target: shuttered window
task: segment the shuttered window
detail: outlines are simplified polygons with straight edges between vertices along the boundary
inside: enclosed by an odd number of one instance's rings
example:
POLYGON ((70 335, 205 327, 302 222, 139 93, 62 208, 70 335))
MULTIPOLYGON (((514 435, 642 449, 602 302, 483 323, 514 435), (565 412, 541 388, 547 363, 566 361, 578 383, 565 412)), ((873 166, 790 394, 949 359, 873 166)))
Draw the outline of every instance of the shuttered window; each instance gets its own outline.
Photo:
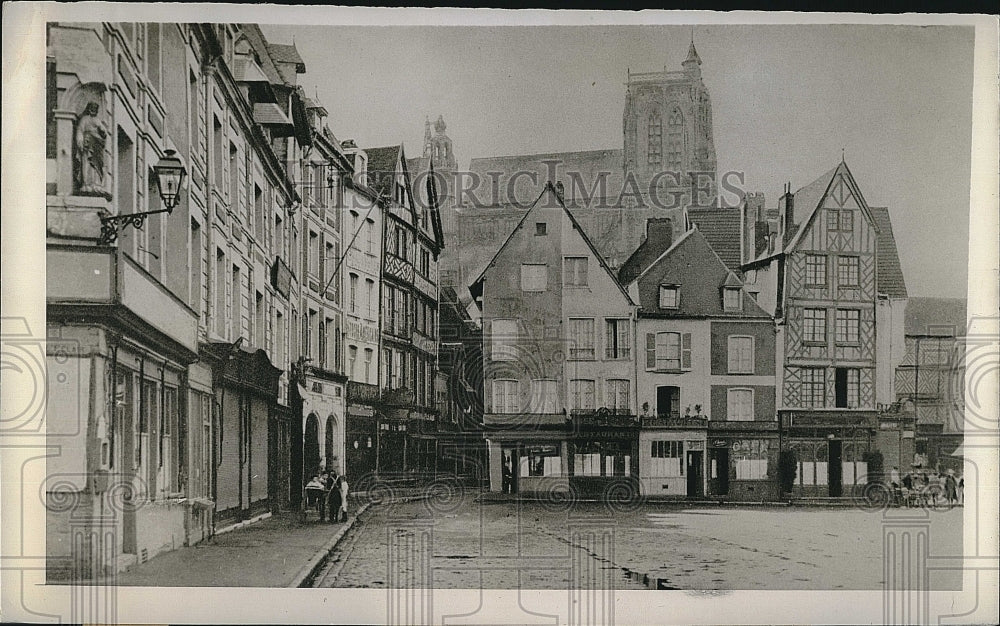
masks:
POLYGON ((663 332, 646 334, 646 370, 666 371, 691 369, 691 333, 663 332))

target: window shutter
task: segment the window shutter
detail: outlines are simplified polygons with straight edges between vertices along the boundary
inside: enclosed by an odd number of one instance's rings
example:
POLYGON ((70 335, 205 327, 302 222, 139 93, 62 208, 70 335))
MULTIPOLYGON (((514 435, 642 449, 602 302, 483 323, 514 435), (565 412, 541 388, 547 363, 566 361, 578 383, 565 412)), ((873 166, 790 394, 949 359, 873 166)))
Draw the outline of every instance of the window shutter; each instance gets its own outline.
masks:
POLYGON ((691 333, 682 333, 682 349, 681 353, 682 365, 682 369, 687 370, 691 369, 691 333))
POLYGON ((655 339, 656 337, 654 333, 646 333, 646 370, 655 370, 656 362, 655 339))
POLYGON ((585 257, 577 261, 578 273, 578 285, 588 285, 588 258, 585 257))
POLYGON ((605 358, 609 359, 613 357, 613 349, 615 337, 614 338, 615 330, 615 322, 608 320, 610 321, 606 321, 606 331, 605 358))
POLYGON ((728 358, 727 372, 736 372, 739 368, 739 348, 738 341, 734 341, 734 338, 729 337, 727 342, 728 346, 727 352, 728 358))

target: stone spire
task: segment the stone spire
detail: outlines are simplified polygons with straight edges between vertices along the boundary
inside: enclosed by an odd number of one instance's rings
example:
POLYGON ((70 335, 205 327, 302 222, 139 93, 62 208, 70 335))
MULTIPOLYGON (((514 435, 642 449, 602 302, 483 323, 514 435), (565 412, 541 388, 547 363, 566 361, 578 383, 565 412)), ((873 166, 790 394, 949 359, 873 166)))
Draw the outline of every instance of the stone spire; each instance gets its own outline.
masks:
POLYGON ((692 33, 692 39, 689 46, 687 57, 682 64, 683 67, 688 68, 693 68, 701 65, 701 61, 696 49, 692 33))

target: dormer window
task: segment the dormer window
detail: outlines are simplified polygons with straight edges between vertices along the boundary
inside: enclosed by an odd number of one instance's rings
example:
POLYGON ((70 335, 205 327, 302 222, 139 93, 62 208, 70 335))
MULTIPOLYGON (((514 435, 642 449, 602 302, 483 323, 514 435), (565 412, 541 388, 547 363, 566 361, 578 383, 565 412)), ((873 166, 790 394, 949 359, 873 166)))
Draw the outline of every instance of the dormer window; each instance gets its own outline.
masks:
POLYGON ((405 205, 405 198, 406 194, 404 185, 400 183, 397 183, 395 189, 395 199, 397 203, 401 205, 405 205))
POLYGON ((659 307, 662 309, 675 309, 679 308, 679 285, 660 285, 659 290, 659 307))
POLYGON ((724 311, 738 311, 742 310, 742 295, 740 287, 725 287, 723 290, 723 305, 724 311))

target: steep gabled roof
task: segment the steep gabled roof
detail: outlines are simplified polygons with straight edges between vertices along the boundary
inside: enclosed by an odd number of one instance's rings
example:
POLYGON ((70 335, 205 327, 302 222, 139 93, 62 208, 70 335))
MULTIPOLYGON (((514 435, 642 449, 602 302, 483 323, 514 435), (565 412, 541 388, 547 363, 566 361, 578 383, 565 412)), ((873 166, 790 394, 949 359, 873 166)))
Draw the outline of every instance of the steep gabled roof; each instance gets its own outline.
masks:
POLYGON ((907 291, 897 249, 888 208, 884 207, 869 207, 877 227, 877 260, 876 267, 878 291, 892 298, 907 298, 907 291))
POLYGON ((793 251, 801 240, 809 225, 838 175, 843 176, 844 180, 859 206, 863 214, 878 228, 873 216, 844 160, 839 165, 826 173, 808 185, 795 192, 794 199, 794 211, 796 216, 801 211, 805 211, 804 218, 795 220, 797 225, 789 242, 790 233, 786 233, 785 237, 787 244, 783 251, 787 253, 793 251))
POLYGON ((743 291, 743 309, 739 311, 726 311, 723 307, 723 287, 742 287, 742 282, 732 270, 727 267, 698 228, 693 228, 687 232, 642 271, 632 284, 638 294, 640 314, 658 317, 694 317, 771 318, 744 289, 743 291), (659 287, 664 284, 677 286, 679 291, 679 307, 675 309, 660 309, 659 304, 659 287))
POLYGON ((272 57, 271 44, 269 45, 258 25, 254 24, 240 24, 240 29, 243 34, 251 44, 260 62, 260 67, 271 84, 280 85, 286 84, 286 82, 278 70, 272 57))
POLYGON ((618 280, 614 272, 586 234, 582 226, 568 209, 550 181, 545 186, 541 193, 526 211, 517 224, 512 230, 490 260, 470 286, 470 291, 477 292, 486 274, 497 258, 506 247, 514 236, 523 226, 527 218, 534 210, 545 195, 550 194, 558 203, 562 211, 569 219, 575 231, 579 234, 591 253, 598 261, 600 265, 630 304, 635 303, 618 280))
POLYGON ((713 207, 697 208, 693 207, 688 209, 689 220, 695 224, 718 255, 728 268, 739 271, 741 262, 740 211, 738 207, 713 207))
POLYGON ((365 149, 368 159, 368 176, 369 186, 378 192, 391 197, 396 171, 396 165, 400 158, 401 145, 365 149))

